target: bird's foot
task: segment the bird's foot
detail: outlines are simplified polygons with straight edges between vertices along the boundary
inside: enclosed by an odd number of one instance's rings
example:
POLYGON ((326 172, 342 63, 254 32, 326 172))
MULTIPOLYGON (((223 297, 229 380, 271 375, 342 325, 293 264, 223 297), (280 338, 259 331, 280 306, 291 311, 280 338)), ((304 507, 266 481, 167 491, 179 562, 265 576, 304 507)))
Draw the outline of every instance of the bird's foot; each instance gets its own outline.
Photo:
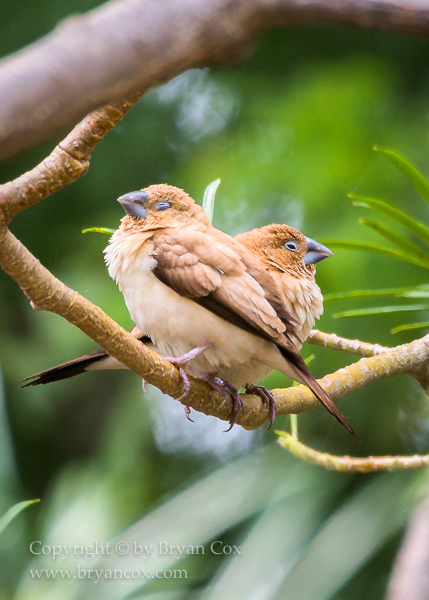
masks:
POLYGON ((190 422, 194 423, 194 422, 190 415, 191 415, 191 410, 189 406, 184 406, 184 412, 186 417, 190 422))
MULTIPOLYGON (((164 356, 165 359, 178 368, 180 378, 182 379, 183 385, 183 394, 179 397, 174 399, 181 401, 186 398, 189 392, 190 386, 190 382, 188 377, 183 367, 188 363, 213 345, 212 342, 204 345, 197 347, 182 355, 178 357, 174 357, 164 356)), ((185 411, 185 413, 188 419, 192 421, 189 417, 190 409, 186 406, 185 411), (186 409, 187 408, 189 412, 186 412, 186 409)))
POLYGON ((209 374, 207 374, 199 378, 208 383, 214 389, 220 393, 223 397, 222 407, 227 399, 227 395, 231 396, 232 404, 232 408, 229 421, 230 425, 226 432, 230 431, 236 422, 240 411, 243 409, 243 402, 236 388, 235 388, 226 381, 216 376, 209 374))
POLYGON ((269 410, 269 425, 266 431, 268 431, 272 426, 275 417, 276 411, 276 404, 275 399, 272 393, 265 387, 252 384, 245 385, 246 393, 258 395, 262 400, 269 410))

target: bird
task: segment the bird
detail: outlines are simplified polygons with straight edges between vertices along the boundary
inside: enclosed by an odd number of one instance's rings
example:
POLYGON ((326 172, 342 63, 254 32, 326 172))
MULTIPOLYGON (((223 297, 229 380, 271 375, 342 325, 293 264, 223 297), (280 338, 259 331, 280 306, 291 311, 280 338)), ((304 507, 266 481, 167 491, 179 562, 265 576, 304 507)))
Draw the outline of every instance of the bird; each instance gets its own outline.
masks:
POLYGON ((277 282, 282 294, 282 299, 288 312, 295 319, 295 329, 297 336, 292 340, 299 350, 307 338, 317 319, 323 314, 323 297, 320 289, 315 280, 315 264, 333 255, 332 251, 322 244, 304 235, 293 227, 283 224, 270 224, 238 235, 234 238, 245 246, 277 282))
MULTIPOLYGON (((145 332, 163 355, 182 356, 197 348, 205 347, 186 367, 187 374, 204 379, 217 389, 231 396, 233 406, 230 418, 231 427, 236 421, 243 404, 237 389, 244 387, 259 394, 270 407, 270 425, 275 415, 275 403, 271 392, 253 384, 275 369, 309 387, 327 410, 351 433, 357 437, 349 423, 311 374, 297 348, 302 342, 297 333, 297 320, 287 310, 277 278, 255 255, 258 235, 253 233, 253 251, 237 240, 211 226, 203 209, 184 191, 166 184, 159 184, 121 196, 119 200, 126 213, 105 250, 106 262, 110 276, 116 281, 132 318, 139 330, 145 332)), ((326 247, 299 235, 297 251, 308 255, 308 266, 332 254, 326 247)), ((274 249, 267 258, 273 268, 277 255, 274 249)), ((97 362, 102 362, 101 351, 96 351, 97 362)))

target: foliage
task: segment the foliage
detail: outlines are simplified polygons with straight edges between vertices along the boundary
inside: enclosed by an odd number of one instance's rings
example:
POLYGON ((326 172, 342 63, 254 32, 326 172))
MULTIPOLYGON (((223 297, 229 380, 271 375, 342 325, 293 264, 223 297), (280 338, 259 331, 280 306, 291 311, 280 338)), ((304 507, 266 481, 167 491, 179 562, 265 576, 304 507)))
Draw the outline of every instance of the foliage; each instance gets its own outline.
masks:
MULTIPOLYGON (((368 251, 377 254, 383 254, 428 269, 429 265, 429 227, 387 202, 374 198, 365 197, 354 194, 349 194, 354 206, 366 208, 382 213, 403 226, 424 244, 425 248, 418 246, 391 229, 365 219, 359 219, 359 223, 370 228, 396 246, 395 250, 389 248, 355 242, 330 240, 326 243, 334 247, 348 249, 368 251)), ((386 158, 403 173, 425 200, 429 202, 429 180, 398 152, 390 149, 381 149, 374 145, 374 150, 386 158)), ((384 296, 390 296, 414 298, 429 298, 429 288, 425 283, 415 287, 380 290, 356 291, 342 293, 325 297, 325 300, 365 297, 384 296)), ((388 313, 425 311, 429 310, 429 303, 421 304, 371 307, 344 311, 333 314, 334 318, 378 315, 388 313)), ((392 334, 401 332, 429 328, 427 320, 413 323, 402 324, 391 329, 392 334)))
POLYGON ((35 499, 37 500, 24 501, 14 505, 0 518, 0 535, 11 521, 23 510, 27 507, 31 505, 40 501, 41 500, 35 499))

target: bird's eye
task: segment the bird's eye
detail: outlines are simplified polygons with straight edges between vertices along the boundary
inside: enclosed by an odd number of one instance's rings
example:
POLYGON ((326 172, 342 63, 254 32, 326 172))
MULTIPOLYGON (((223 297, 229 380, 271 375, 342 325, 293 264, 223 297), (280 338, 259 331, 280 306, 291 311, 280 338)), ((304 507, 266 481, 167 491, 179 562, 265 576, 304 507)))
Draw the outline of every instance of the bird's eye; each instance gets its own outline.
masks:
POLYGON ((285 248, 289 250, 290 251, 294 252, 298 251, 298 245, 296 242, 292 241, 289 241, 285 243, 285 248))
POLYGON ((160 201, 155 205, 155 209, 158 211, 162 211, 167 210, 171 206, 169 202, 165 201, 160 201))

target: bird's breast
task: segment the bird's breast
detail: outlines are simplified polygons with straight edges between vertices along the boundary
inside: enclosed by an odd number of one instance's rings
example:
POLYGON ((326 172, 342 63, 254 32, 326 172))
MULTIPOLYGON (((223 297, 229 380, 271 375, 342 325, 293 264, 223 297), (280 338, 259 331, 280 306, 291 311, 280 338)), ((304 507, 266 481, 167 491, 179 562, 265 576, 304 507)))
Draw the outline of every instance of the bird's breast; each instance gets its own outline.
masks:
POLYGON ((153 272, 157 263, 150 240, 139 247, 134 244, 130 246, 128 240, 120 238, 114 239, 106 250, 106 261, 110 274, 116 281, 122 293, 131 317, 139 329, 149 335, 163 356, 181 356, 195 347, 211 343, 212 346, 187 365, 186 369, 189 374, 197 377, 206 373, 213 373, 223 378, 236 387, 240 387, 265 377, 271 372, 272 353, 279 354, 274 345, 233 325, 204 308, 194 301, 181 296, 158 279, 153 272))

